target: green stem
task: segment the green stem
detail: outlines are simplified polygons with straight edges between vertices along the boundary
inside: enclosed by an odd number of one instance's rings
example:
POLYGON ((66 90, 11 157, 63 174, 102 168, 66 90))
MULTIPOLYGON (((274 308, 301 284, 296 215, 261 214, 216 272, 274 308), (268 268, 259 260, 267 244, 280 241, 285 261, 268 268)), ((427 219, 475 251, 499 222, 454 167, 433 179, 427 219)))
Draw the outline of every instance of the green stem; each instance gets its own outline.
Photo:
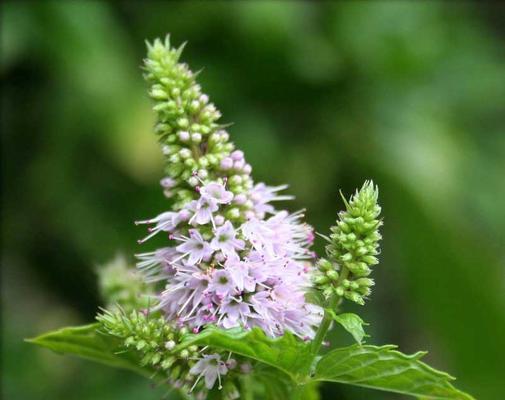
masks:
POLYGON ((250 375, 247 374, 240 377, 241 389, 240 394, 242 399, 245 400, 254 400, 254 394, 252 386, 254 384, 250 375))
MULTIPOLYGON (((332 321, 332 318, 325 309, 323 319, 314 339, 311 345, 311 352, 314 356, 318 354, 321 346, 329 328, 332 321)), ((333 310, 338 304, 340 300, 340 297, 336 295, 332 295, 326 307, 333 310)))
MULTIPOLYGON (((325 308, 324 315, 322 322, 311 345, 311 353, 315 356, 318 354, 324 339, 331 324, 332 318, 326 310, 329 309, 335 311, 338 306, 342 300, 340 296, 333 294, 330 298, 325 308)), ((348 269, 344 266, 335 285, 337 288, 343 280, 346 279, 349 273, 348 269)))
POLYGON ((304 400, 306 396, 305 395, 305 385, 295 385, 292 389, 290 395, 290 400, 304 400))

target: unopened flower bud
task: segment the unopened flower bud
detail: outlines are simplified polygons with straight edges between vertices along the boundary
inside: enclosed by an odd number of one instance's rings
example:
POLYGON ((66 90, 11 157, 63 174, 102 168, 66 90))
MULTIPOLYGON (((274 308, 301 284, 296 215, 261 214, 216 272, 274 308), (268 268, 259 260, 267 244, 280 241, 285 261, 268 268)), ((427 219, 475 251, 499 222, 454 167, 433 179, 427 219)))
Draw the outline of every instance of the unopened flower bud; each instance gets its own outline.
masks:
POLYGON ((326 276, 331 280, 336 281, 339 277, 339 275, 337 271, 333 270, 330 270, 326 272, 326 276))
POLYGON ((251 174, 252 170, 252 168, 250 164, 245 164, 243 168, 242 169, 243 173, 248 175, 251 174))
POLYGON ((243 159, 244 157, 244 155, 242 151, 240 150, 234 150, 236 151, 232 152, 231 157, 234 161, 238 161, 243 159))
POLYGON ((233 166, 233 161, 230 157, 226 157, 221 161, 220 165, 223 170, 227 170, 232 168, 233 166))
POLYGON ((235 196, 233 201, 235 201, 233 202, 239 205, 243 205, 247 200, 247 196, 246 198, 245 194, 239 194, 235 196))
POLYGON ((344 295, 344 297, 360 305, 364 305, 364 301, 362 297, 358 293, 354 292, 345 292, 344 295))
POLYGON ((209 160, 207 156, 203 156, 199 158, 198 163, 202 168, 206 168, 210 165, 209 160))
POLYGON ((176 345, 176 343, 172 340, 165 342, 165 348, 170 351, 174 349, 176 345))
POLYGON ((351 253, 347 253, 345 254, 341 257, 341 258, 343 262, 348 262, 352 260, 353 258, 352 254, 351 253))
POLYGON ((329 278, 327 276, 323 275, 319 275, 314 278, 314 282, 318 285, 322 285, 327 283, 329 282, 329 278))
POLYGON ((187 118, 180 118, 177 122, 180 128, 187 128, 189 126, 189 122, 187 118))
POLYGON ((225 222, 225 218, 221 215, 216 215, 214 218, 215 223, 217 226, 221 226, 225 222))
POLYGON ((191 157, 191 151, 189 149, 185 148, 184 148, 179 151, 179 156, 183 159, 189 159, 187 158, 191 157))
POLYGON ((190 109, 193 113, 194 112, 198 111, 200 107, 200 103, 196 100, 193 100, 190 105, 190 109))
POLYGON ((332 269, 333 269, 332 263, 326 259, 322 258, 318 260, 317 267, 322 271, 328 271, 332 269))
POLYGON ((196 132, 192 134, 191 137, 192 142, 196 143, 200 143, 202 139, 202 137, 200 133, 196 132))
POLYGON ((168 369, 173 365, 176 360, 176 358, 174 357, 169 357, 165 359, 160 364, 162 369, 168 369))
POLYGON ((190 138, 190 135, 188 131, 186 131, 182 130, 184 131, 179 131, 178 134, 179 139, 183 142, 187 142, 190 138))
POLYGON ((243 159, 241 159, 236 161, 235 161, 233 165, 233 167, 237 170, 241 170, 244 166, 245 163, 243 159))
POLYGON ((242 179, 241 176, 237 175, 232 175, 229 180, 230 184, 235 185, 240 185, 242 183, 242 179))
POLYGON ((229 218, 234 219, 235 219, 239 218, 240 214, 240 210, 237 208, 233 208, 229 210, 227 214, 229 218))
POLYGON ((245 374, 250 374, 248 373, 252 372, 252 367, 250 363, 246 362, 245 362, 241 364, 240 367, 241 372, 245 374))
POLYGON ((374 282, 373 279, 367 278, 360 278, 355 281, 360 287, 369 287, 374 286, 374 282))

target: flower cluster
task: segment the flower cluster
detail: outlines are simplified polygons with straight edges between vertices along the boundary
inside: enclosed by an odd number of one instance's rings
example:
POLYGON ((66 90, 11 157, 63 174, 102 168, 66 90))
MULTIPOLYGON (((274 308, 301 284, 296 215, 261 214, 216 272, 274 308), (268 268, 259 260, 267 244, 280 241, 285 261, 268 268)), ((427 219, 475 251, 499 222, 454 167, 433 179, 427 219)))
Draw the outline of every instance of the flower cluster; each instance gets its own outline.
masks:
POLYGON ((378 263, 379 242, 381 238, 379 231, 382 221, 378 219, 382 208, 377 204, 378 196, 378 189, 371 181, 367 181, 363 186, 348 202, 343 198, 347 209, 339 213, 339 219, 331 231, 326 248, 328 259, 322 258, 318 261, 317 266, 319 271, 315 276, 314 280, 327 298, 333 295, 346 298, 363 306, 365 297, 370 295, 374 282, 369 276, 371 272, 370 267, 378 263))
POLYGON ((127 262, 126 258, 119 253, 114 259, 97 269, 100 297, 106 301, 106 308, 110 310, 120 308, 127 311, 148 307, 150 299, 153 293, 151 285, 147 284, 141 273, 131 264, 127 262))
POLYGON ((148 237, 160 232, 166 232, 172 245, 152 252, 139 254, 139 266, 149 281, 166 281, 165 290, 160 294, 158 308, 163 310, 168 320, 176 320, 182 325, 190 326, 196 332, 202 326, 212 323, 225 328, 242 327, 246 329, 258 326, 271 336, 280 336, 287 330, 305 339, 314 337, 314 329, 321 317, 321 309, 306 302, 304 293, 311 283, 311 262, 314 254, 308 249, 313 239, 312 229, 301 221, 302 213, 289 214, 285 211, 275 211, 268 202, 274 198, 275 189, 262 185, 256 185, 246 197, 254 199, 258 209, 253 208, 246 221, 238 226, 225 217, 227 210, 233 206, 235 195, 220 182, 209 182, 199 187, 199 198, 192 201, 179 211, 164 213, 153 219, 140 222, 152 224, 148 237))
POLYGON ((133 349, 141 354, 141 366, 152 369, 165 381, 187 393, 195 391, 197 399, 205 399, 209 390, 218 382, 218 388, 222 389, 221 377, 226 375, 228 379, 224 387, 222 398, 229 400, 238 399, 236 378, 250 368, 249 363, 238 358, 232 358, 230 352, 228 355, 219 353, 205 354, 205 348, 201 348, 195 345, 184 346, 182 340, 188 332, 187 328, 180 328, 174 323, 167 322, 164 317, 136 311, 127 313, 122 310, 117 310, 113 312, 106 311, 98 316, 101 330, 105 333, 121 340, 125 349, 133 349))
POLYGON ((251 174, 252 167, 245 161, 243 152, 234 148, 224 127, 217 124, 220 114, 195 81, 195 76, 185 64, 178 63, 182 48, 171 49, 168 39, 164 43, 159 40, 148 46, 148 57, 145 63, 146 79, 151 85, 150 95, 156 102, 154 109, 157 114, 156 130, 160 137, 167 160, 166 176, 161 182, 166 196, 175 199, 171 209, 151 219, 136 222, 149 225, 148 234, 140 243, 162 232, 168 239, 167 246, 152 252, 138 254, 138 266, 149 282, 163 282, 165 287, 158 297, 157 309, 162 310, 169 321, 176 321, 181 326, 188 326, 195 332, 210 323, 224 328, 240 327, 247 329, 258 326, 271 336, 279 336, 288 330, 303 339, 311 339, 322 316, 321 309, 305 301, 305 293, 311 282, 313 253, 309 249, 314 237, 311 227, 302 222, 303 214, 276 210, 271 202, 292 198, 279 193, 285 186, 271 187, 262 183, 254 184, 251 174))

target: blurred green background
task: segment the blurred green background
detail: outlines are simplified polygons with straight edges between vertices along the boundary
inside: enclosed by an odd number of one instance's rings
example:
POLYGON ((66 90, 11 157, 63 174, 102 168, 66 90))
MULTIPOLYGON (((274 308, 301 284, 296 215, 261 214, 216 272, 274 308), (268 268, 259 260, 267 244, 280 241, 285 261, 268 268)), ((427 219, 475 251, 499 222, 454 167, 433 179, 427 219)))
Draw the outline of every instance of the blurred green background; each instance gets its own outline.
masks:
MULTIPOLYGON (((382 262, 375 272, 377 287, 367 308, 349 307, 370 322, 371 344, 398 343, 403 351, 429 350, 428 362, 458 377, 457 386, 481 399, 500 400, 505 392, 505 8, 498 3, 424 2, 140 2, 9 2, 1 4, 2 268, 2 390, 5 399, 127 400, 160 399, 166 391, 128 373, 30 347, 21 340, 60 326, 91 322, 100 303, 94 270, 121 250, 130 257, 138 248, 135 240, 143 234, 131 221, 156 214, 168 207, 158 184, 163 164, 152 130, 153 118, 139 67, 145 51, 144 40, 171 33, 174 44, 189 42, 183 57, 195 70, 205 67, 199 81, 232 126, 229 131, 254 168, 255 178, 273 184, 289 182, 296 199, 289 209, 308 208, 308 220, 321 232, 326 232, 341 205, 338 189, 348 194, 370 177, 380 185, 385 224, 382 262)), ((323 399, 399 399, 404 397, 332 385, 322 387, 323 399)), ((335 336, 332 343, 347 344, 347 338, 335 336)))

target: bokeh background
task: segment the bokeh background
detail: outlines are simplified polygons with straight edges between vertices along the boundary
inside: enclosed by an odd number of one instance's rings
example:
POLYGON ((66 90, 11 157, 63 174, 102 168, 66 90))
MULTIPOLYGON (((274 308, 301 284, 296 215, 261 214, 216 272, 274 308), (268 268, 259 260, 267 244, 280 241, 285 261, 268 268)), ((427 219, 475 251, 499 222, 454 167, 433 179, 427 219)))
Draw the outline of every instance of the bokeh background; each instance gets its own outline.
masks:
MULTIPOLYGON (((429 350, 428 362, 458 377, 457 386, 481 399, 497 400, 505 394, 505 29, 505 8, 498 2, 245 2, 150 2, 6 1, 1 4, 2 272, 2 390, 5 399, 127 400, 160 399, 166 390, 151 387, 146 380, 124 372, 32 347, 21 340, 60 326, 91 322, 100 303, 95 270, 121 251, 130 258, 138 249, 136 241, 143 234, 131 221, 154 215, 168 207, 158 185, 163 164, 152 130, 153 118, 139 67, 145 51, 144 40, 171 33, 173 43, 189 42, 183 57, 195 70, 205 67, 199 81, 223 113, 225 122, 235 122, 229 131, 254 168, 255 179, 275 184, 289 182, 297 200, 288 206, 293 210, 306 206, 309 221, 321 232, 326 232, 342 205, 337 189, 349 194, 368 177, 379 183, 385 221, 382 263, 374 272, 378 286, 365 309, 349 308, 364 315, 373 344, 398 343, 403 351, 429 350)), ((335 385, 322 387, 324 399, 398 399, 402 397, 335 385)), ((347 337, 334 336, 333 344, 346 344, 347 337)))

